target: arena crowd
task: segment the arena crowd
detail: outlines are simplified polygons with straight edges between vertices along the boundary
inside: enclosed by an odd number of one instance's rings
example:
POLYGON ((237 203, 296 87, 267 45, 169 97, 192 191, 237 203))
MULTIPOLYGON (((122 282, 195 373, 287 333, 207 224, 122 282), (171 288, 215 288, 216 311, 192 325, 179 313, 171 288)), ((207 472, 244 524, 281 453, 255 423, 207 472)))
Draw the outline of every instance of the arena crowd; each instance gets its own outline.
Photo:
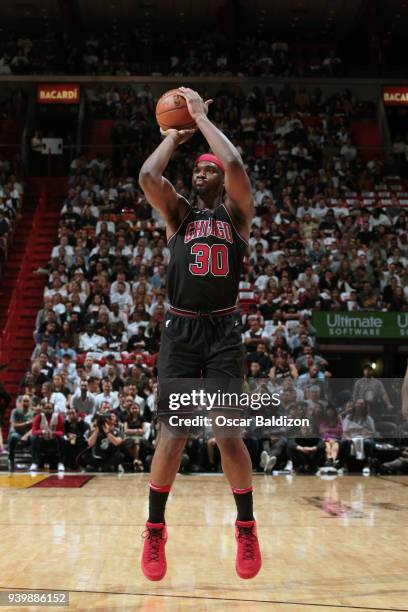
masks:
POLYGON ((149 74, 194 76, 209 75, 270 76, 300 76, 307 75, 338 76, 342 71, 342 59, 336 52, 335 45, 330 43, 292 43, 254 32, 233 39, 221 34, 196 32, 185 29, 181 36, 174 36, 174 31, 162 28, 159 35, 145 27, 126 31, 114 25, 103 32, 87 32, 80 36, 66 40, 55 34, 53 28, 48 28, 41 37, 16 37, 11 33, 3 37, 0 46, 0 74, 79 74, 105 76, 124 76, 149 74))
MULTIPOLYGON (((264 432, 250 429, 244 434, 255 469, 316 472, 322 466, 336 471, 349 464, 350 456, 368 474, 376 451, 376 424, 387 419, 399 423, 399 409, 367 363, 362 379, 339 397, 330 394, 330 364, 320 354, 311 320, 312 310, 408 310, 407 225, 402 185, 397 192, 384 179, 384 164, 380 157, 365 162, 353 141, 351 119, 372 114, 372 105, 356 100, 348 90, 326 97, 317 89, 312 93, 286 86, 280 92, 255 87, 249 94, 222 86, 214 98, 210 116, 240 148, 253 185, 256 210, 239 295, 243 341, 246 351, 246 388, 251 394, 265 387, 282 391, 282 404, 274 414, 310 418, 310 425, 288 430, 280 427, 264 432), (374 400, 367 403, 367 388, 375 387, 374 400)), ((60 468, 148 470, 154 450, 157 427, 155 414, 157 389, 155 365, 166 308, 166 270, 170 255, 162 221, 146 202, 136 180, 139 168, 160 137, 152 119, 155 102, 148 86, 144 88, 88 92, 89 111, 98 117, 106 115, 115 119, 116 149, 112 160, 101 154, 89 159, 85 154, 72 162, 68 193, 62 204, 58 238, 47 267, 36 272, 46 275, 44 302, 37 318, 31 367, 21 383, 9 441, 11 468, 14 468, 14 451, 21 438, 31 449, 34 469, 50 460, 60 468)), ((196 135, 176 153, 167 173, 179 192, 194 203, 190 182, 193 161, 206 144, 196 135)), ((218 470, 219 456, 215 440, 207 433, 189 438, 181 470, 218 470)))

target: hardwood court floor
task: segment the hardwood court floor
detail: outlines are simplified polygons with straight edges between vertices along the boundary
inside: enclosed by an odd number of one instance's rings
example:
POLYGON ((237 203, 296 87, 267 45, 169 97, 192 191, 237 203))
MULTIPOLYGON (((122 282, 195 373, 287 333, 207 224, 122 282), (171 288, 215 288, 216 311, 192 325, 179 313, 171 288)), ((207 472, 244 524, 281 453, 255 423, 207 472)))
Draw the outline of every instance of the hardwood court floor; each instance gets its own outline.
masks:
MULTIPOLYGON (((408 480, 401 477, 383 478, 350 476, 328 481, 306 476, 285 477, 255 476, 255 502, 264 561, 262 572, 252 581, 239 580, 234 571, 235 546, 233 524, 235 515, 233 500, 223 477, 215 475, 178 476, 168 506, 167 520, 169 528, 167 577, 161 583, 149 583, 140 574, 139 563, 146 506, 147 475, 104 476, 99 474, 79 489, 4 486, 6 476, 0 476, 0 588, 70 590, 70 608, 47 608, 53 610, 174 612, 179 610, 309 612, 340 612, 356 610, 408 610, 408 480)), ((27 486, 27 476, 15 475, 9 483, 21 477, 27 486)))

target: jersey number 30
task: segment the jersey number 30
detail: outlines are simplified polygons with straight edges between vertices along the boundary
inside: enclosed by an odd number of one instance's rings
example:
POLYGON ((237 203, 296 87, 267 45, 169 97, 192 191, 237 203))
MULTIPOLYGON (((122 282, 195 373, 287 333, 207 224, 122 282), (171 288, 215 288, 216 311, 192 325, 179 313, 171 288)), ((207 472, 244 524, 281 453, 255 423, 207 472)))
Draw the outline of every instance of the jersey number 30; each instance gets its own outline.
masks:
POLYGON ((226 244, 219 244, 209 245, 205 243, 195 243, 191 248, 191 254, 195 256, 195 261, 189 265, 189 270, 194 275, 206 275, 209 273, 215 276, 225 276, 229 273, 228 264, 228 250, 226 244))

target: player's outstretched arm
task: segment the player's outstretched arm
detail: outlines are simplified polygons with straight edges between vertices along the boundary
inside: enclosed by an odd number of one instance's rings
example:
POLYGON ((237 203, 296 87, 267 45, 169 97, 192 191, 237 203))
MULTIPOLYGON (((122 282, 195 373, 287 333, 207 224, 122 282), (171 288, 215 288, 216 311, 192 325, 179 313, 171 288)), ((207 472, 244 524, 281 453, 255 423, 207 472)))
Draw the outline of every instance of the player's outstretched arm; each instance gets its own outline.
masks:
POLYGON ((207 117, 208 107, 212 100, 204 102, 198 93, 188 88, 180 87, 180 94, 185 97, 190 114, 196 122, 198 128, 206 139, 213 152, 223 164, 225 169, 225 189, 230 199, 231 213, 240 221, 240 225, 247 225, 249 231, 249 226, 254 214, 254 206, 251 185, 240 154, 236 148, 229 140, 207 117))
POLYGON ((194 134, 195 130, 170 130, 161 133, 166 137, 161 143, 145 161, 139 173, 139 183, 145 194, 147 200, 154 208, 158 210, 169 228, 170 232, 176 231, 185 215, 189 206, 188 202, 181 196, 176 191, 173 186, 163 175, 173 153, 178 146, 187 140, 194 134))

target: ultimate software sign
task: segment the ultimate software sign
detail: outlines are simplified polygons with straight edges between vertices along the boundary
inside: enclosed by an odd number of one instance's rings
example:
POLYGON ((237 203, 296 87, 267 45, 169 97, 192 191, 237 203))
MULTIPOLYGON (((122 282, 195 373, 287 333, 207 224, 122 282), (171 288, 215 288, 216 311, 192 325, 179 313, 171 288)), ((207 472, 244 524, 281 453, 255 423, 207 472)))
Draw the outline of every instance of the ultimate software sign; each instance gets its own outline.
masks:
POLYGON ((312 323, 316 330, 317 337, 322 338, 373 339, 395 339, 408 338, 408 313, 388 312, 346 312, 339 311, 335 312, 313 312, 312 323))

